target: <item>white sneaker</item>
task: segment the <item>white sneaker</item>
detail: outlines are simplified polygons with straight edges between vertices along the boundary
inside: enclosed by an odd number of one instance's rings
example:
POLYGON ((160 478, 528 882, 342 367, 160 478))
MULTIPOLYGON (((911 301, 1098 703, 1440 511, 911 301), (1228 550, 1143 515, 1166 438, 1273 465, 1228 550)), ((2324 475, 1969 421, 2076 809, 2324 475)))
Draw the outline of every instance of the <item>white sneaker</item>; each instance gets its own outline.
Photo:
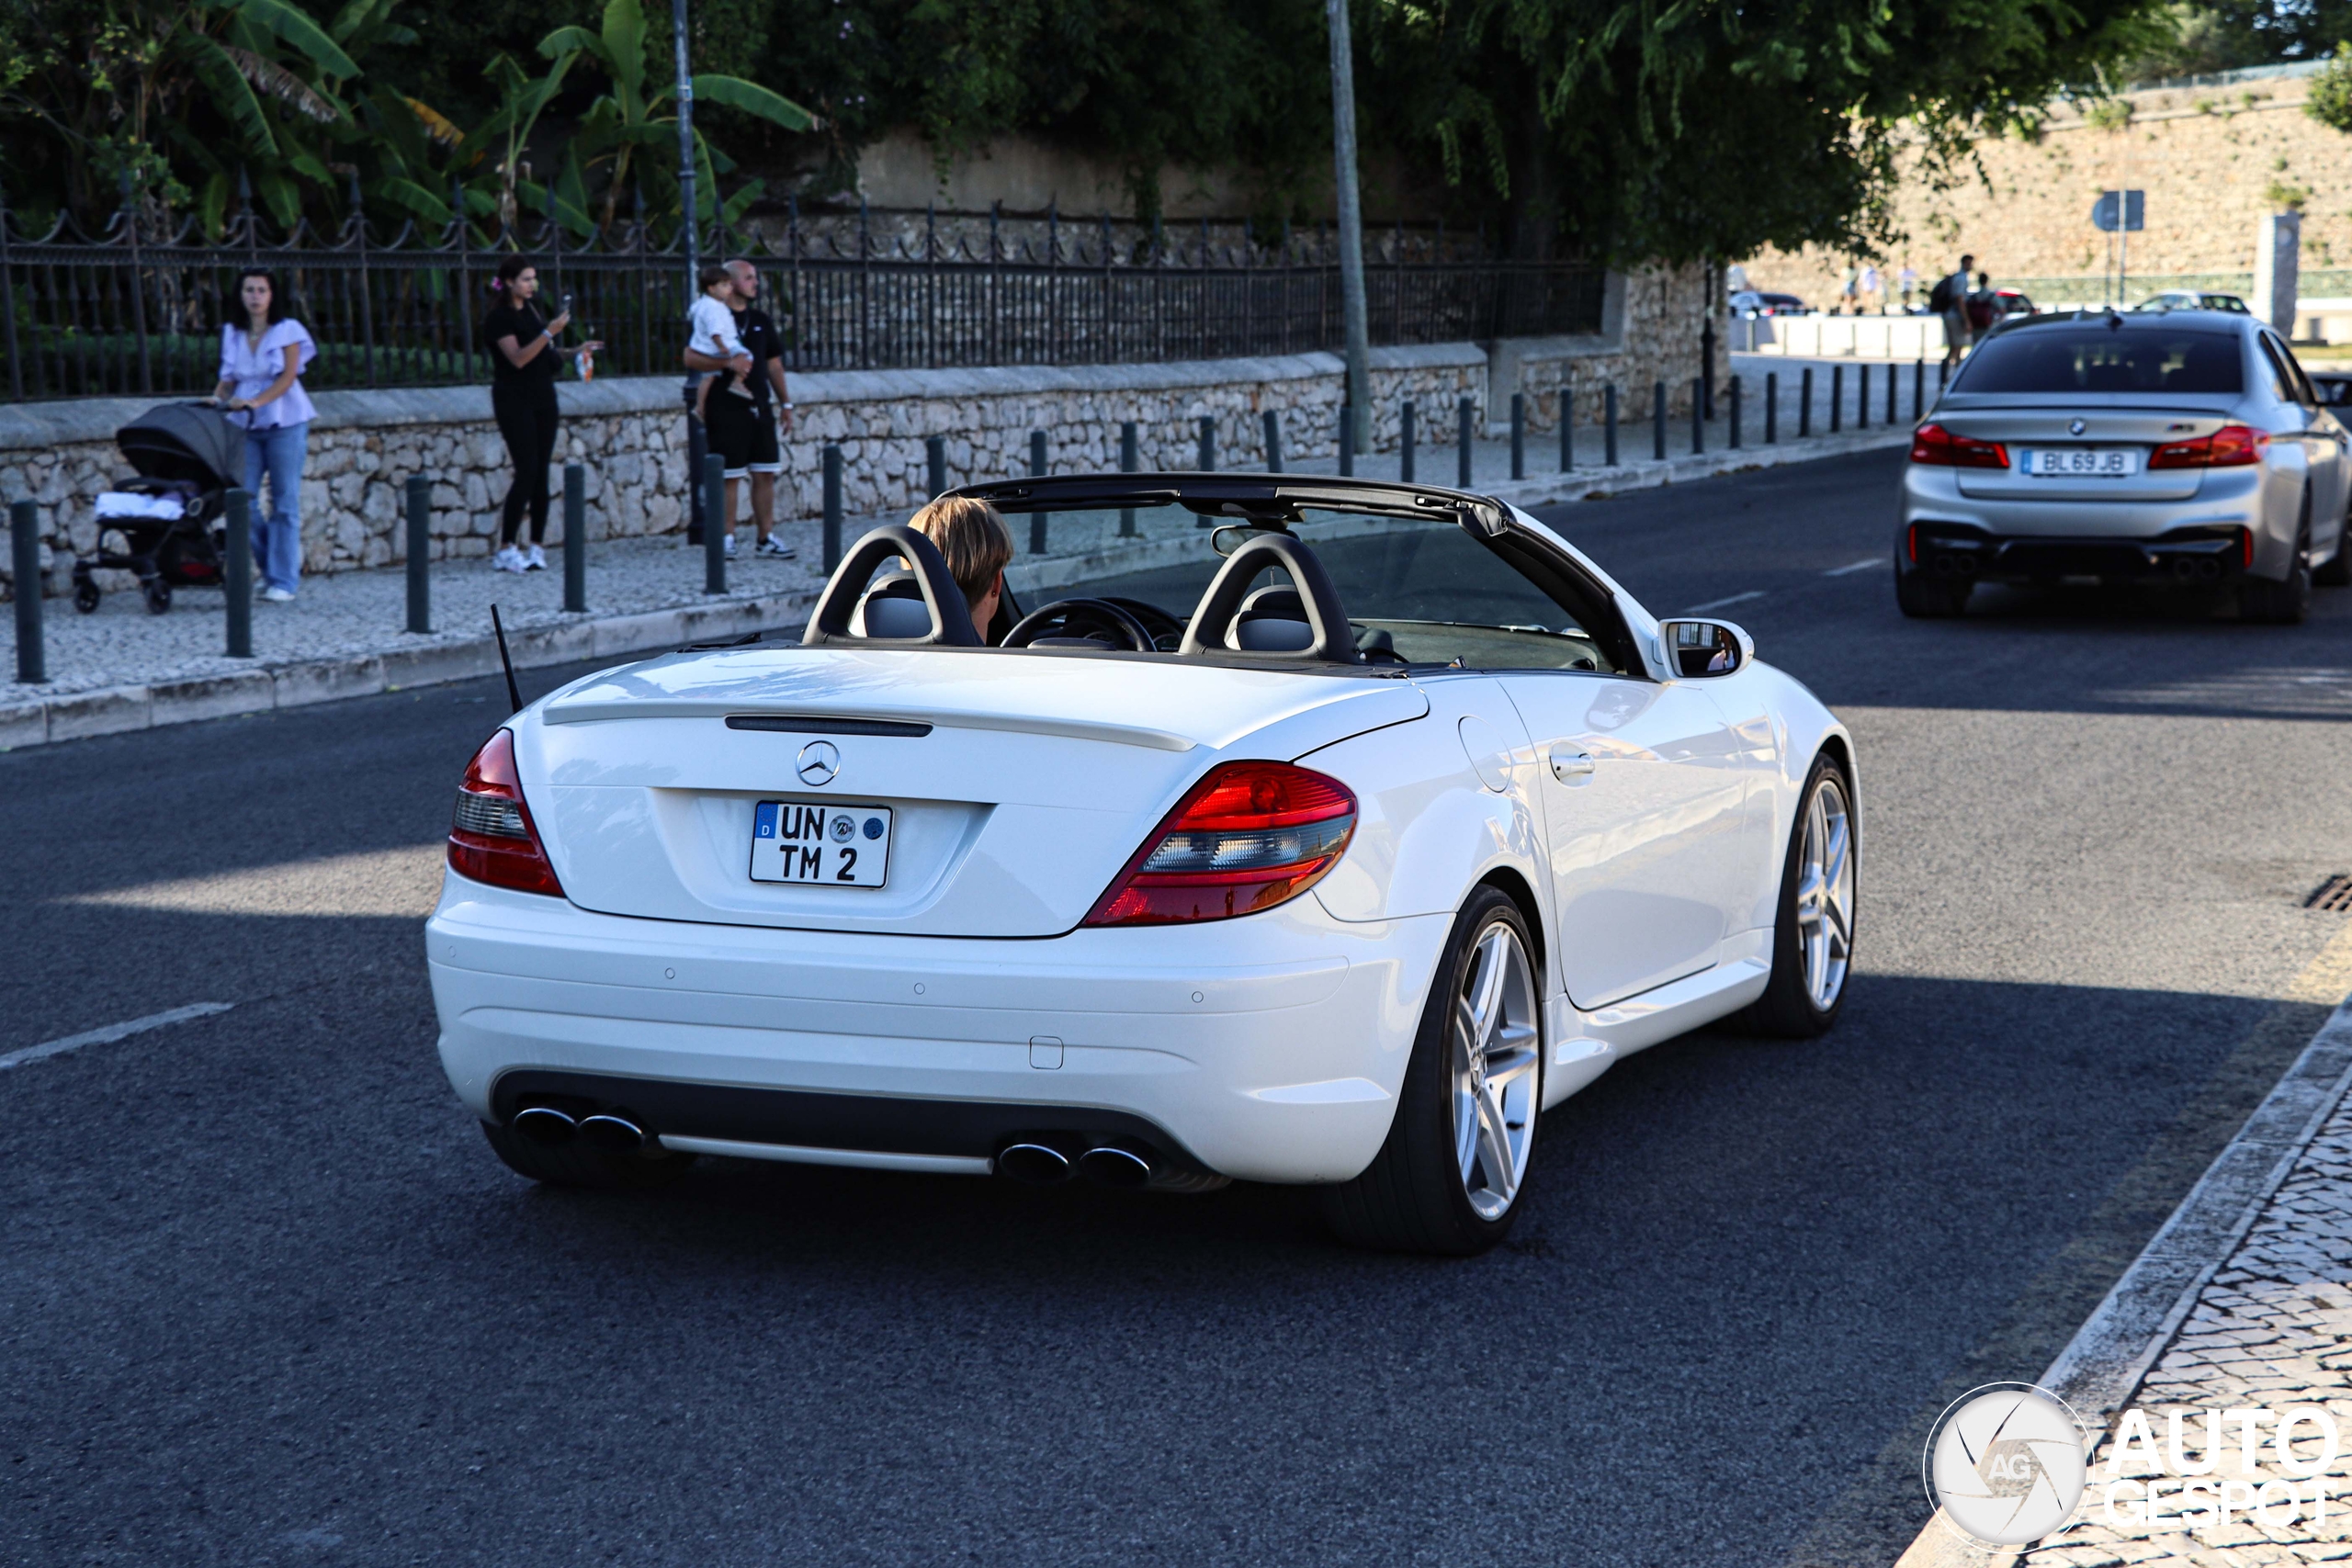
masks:
POLYGON ((724 536, 723 552, 724 556, 730 558, 736 555, 737 549, 736 538, 731 531, 724 536))
POLYGON ((525 560, 525 570, 547 570, 548 564, 547 558, 541 545, 535 542, 528 547, 525 560))
POLYGON ((522 573, 527 570, 526 560, 521 550, 511 544, 498 550, 492 558, 492 570, 522 573))
POLYGON ((760 541, 755 552, 758 556, 786 559, 796 558, 797 552, 793 547, 784 545, 775 536, 771 535, 760 541))
POLYGON ((261 596, 267 602, 280 604, 293 602, 297 596, 294 592, 274 586, 266 589, 261 596))

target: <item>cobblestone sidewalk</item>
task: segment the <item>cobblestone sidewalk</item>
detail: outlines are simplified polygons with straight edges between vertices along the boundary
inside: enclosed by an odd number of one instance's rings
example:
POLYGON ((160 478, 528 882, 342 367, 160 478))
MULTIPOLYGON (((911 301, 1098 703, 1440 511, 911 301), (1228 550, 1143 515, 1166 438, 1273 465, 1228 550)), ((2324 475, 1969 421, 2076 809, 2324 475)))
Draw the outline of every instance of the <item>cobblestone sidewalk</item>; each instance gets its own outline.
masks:
MULTIPOLYGON (((2132 1404, 2147 1415, 2158 1443, 2168 1444, 2170 1415, 2183 1411, 2188 1457, 2200 1461, 2206 1412, 2312 1405, 2330 1411, 2346 1438, 2352 1438, 2352 1100, 2337 1107, 2236 1249, 2202 1292, 2175 1340, 2162 1353, 2132 1404)), ((2086 1517, 2052 1544, 2018 1558, 2024 1568, 2111 1568, 2120 1564, 2175 1563, 2217 1568, 2292 1565, 2352 1559, 2352 1455, 2338 1453, 2317 1478, 2291 1475, 2278 1464, 2274 1446, 2265 1438, 2255 1470, 2241 1473, 2239 1428, 2225 1422, 2223 1455, 2211 1479, 2244 1483, 2248 1501, 2267 1483, 2287 1483, 2307 1496, 2313 1479, 2324 1479, 2328 1499, 2324 1518, 2309 1506, 2289 1510, 2278 1487, 2267 1520, 2243 1503, 2226 1527, 2192 1529, 2132 1522, 2136 1488, 2119 1498, 2114 1522, 2101 1505, 2107 1475, 2104 1447, 2095 1458, 2086 1517)), ((2305 1424, 2292 1448, 2300 1465, 2318 1461, 2324 1438, 2305 1424)), ((2120 1475, 2144 1480, 2161 1472, 2132 1450, 2120 1475)))

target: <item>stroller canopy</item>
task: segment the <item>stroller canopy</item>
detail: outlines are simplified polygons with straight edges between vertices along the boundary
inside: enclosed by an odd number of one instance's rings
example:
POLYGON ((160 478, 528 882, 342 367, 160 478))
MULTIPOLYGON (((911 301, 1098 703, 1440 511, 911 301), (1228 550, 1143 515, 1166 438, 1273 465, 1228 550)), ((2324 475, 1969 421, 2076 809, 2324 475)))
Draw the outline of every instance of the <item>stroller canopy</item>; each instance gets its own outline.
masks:
POLYGON ((242 483, 243 472, 243 433, 220 412, 202 403, 172 403, 156 406, 116 431, 118 449, 141 475, 151 479, 187 480, 211 491, 242 483))

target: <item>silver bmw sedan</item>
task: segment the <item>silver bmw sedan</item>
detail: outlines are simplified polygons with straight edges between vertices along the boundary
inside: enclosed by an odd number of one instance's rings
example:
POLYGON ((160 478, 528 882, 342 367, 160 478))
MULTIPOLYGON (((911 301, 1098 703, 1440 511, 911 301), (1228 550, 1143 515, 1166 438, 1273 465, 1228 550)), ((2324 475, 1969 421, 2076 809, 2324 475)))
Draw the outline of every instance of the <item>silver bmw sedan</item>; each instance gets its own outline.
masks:
POLYGON ((2158 582, 2234 589, 2243 618, 2288 625, 2304 619, 2312 584, 2352 583, 2352 558, 2345 553, 2350 437, 2278 335, 2254 319, 2219 311, 2081 312, 2012 319, 1980 343, 1914 434, 1895 551, 1897 604, 1907 616, 1957 616, 1978 582, 2158 582))

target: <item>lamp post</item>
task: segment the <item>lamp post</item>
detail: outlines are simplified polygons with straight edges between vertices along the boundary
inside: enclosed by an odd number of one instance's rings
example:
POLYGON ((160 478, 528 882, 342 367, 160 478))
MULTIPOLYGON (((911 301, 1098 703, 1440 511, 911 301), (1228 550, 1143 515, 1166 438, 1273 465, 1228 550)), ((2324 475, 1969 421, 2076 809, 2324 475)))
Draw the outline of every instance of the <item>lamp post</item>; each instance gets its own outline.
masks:
MULTIPOLYGON (((683 298, 690 307, 696 294, 696 279, 699 269, 695 164, 693 125, 693 88, 689 63, 687 0, 672 0, 676 117, 679 142, 685 287, 683 298)), ((687 374, 684 393, 688 423, 688 459, 689 542, 699 541, 706 520, 702 488, 696 481, 701 472, 706 444, 704 432, 693 413, 697 376, 687 374)))
POLYGON ((1342 294, 1345 361, 1345 404, 1352 426, 1340 431, 1343 452, 1359 450, 1362 425, 1371 403, 1368 378, 1368 312, 1363 268, 1351 46, 1347 0, 1327 0, 1331 62, 1338 238, 1342 294))

